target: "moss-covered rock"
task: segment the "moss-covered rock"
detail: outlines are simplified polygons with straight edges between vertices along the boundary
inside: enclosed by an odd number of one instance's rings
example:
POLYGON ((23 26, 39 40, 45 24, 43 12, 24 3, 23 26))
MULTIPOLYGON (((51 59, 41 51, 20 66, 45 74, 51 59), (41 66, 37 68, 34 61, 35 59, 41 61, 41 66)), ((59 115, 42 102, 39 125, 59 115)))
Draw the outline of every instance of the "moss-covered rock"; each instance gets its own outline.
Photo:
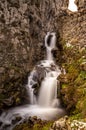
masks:
POLYGON ((49 130, 49 129, 53 123, 53 121, 48 121, 39 119, 36 117, 31 117, 26 121, 23 122, 25 123, 22 123, 16 126, 15 127, 13 130, 49 130))
MULTIPOLYGON (((28 95, 27 94, 25 86, 25 76, 26 78, 25 74, 22 74, 21 73, 21 78, 19 74, 21 72, 17 73, 15 72, 14 76, 12 76, 12 77, 5 80, 3 86, 1 86, 0 93, 0 109, 7 108, 12 106, 19 105, 26 102, 27 99, 26 98, 24 95, 28 95), (24 77, 22 76, 24 75, 24 77)), ((10 71, 8 69, 7 74, 9 76, 8 72, 10 71)), ((29 102, 29 99, 28 100, 29 102)))
POLYGON ((86 114, 86 103, 85 98, 86 100, 86 90, 85 92, 86 86, 86 77, 85 64, 86 66, 85 59, 85 47, 83 50, 80 46, 78 47, 75 45, 66 46, 66 42, 64 40, 64 42, 62 41, 64 53, 64 62, 62 63, 62 67, 63 65, 66 71, 66 74, 61 74, 59 78, 61 83, 61 88, 62 88, 61 90, 62 98, 64 105, 66 108, 66 109, 70 115, 71 116, 75 118, 85 118, 86 114), (81 67, 82 65, 84 62, 84 67, 81 67))

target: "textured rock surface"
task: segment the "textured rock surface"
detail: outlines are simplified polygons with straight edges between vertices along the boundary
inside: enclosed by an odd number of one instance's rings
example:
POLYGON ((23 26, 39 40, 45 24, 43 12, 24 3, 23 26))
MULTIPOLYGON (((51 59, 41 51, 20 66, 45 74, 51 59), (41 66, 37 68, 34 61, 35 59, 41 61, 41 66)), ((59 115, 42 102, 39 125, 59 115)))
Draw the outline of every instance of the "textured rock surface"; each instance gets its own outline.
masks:
MULTIPOLYGON (((80 121, 76 120, 71 121, 68 116, 63 117, 56 121, 51 121, 53 122, 44 120, 43 121, 35 116, 33 117, 29 117, 27 121, 26 119, 23 123, 16 126, 15 127, 13 130, 24 130, 22 129, 27 130, 32 130, 30 129, 37 130, 46 130, 44 129, 49 130, 86 130, 86 123, 84 121, 80 121)), ((20 120, 22 118, 18 117, 17 117, 16 121, 20 120)))
POLYGON ((86 130, 86 123, 82 121, 78 121, 76 120, 70 121, 70 119, 66 116, 62 118, 57 121, 55 121, 49 130, 86 130))
POLYGON ((63 21, 62 24, 62 36, 63 53, 64 53, 63 56, 62 67, 65 68, 66 72, 66 74, 64 74, 60 75, 61 85, 62 88, 61 93, 62 91, 62 97, 63 101, 66 106, 66 108, 70 115, 74 116, 72 117, 77 119, 80 118, 85 118, 86 116, 86 107, 85 102, 86 95, 85 91, 86 85, 86 72, 85 68, 86 64, 86 33, 85 28, 86 24, 85 19, 86 19, 85 8, 85 4, 86 4, 84 0, 82 1, 77 0, 76 2, 78 6, 78 12, 74 13, 71 13, 73 12, 67 10, 67 14, 66 16, 62 16, 61 19, 63 21))
POLYGON ((64 116, 66 117, 62 118, 57 121, 55 121, 50 129, 51 130, 61 130, 59 129, 64 130, 70 130, 68 124, 68 117, 64 116))

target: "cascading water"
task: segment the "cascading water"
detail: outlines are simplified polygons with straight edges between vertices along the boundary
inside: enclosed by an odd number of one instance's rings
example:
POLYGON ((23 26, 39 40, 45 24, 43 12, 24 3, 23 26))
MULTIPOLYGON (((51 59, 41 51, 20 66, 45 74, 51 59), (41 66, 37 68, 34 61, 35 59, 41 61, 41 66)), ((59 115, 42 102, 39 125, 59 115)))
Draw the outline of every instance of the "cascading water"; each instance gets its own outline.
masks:
POLYGON ((75 5, 75 0, 69 0, 69 2, 68 9, 73 12, 79 11, 78 10, 78 8, 76 4, 75 5))
MULTIPOLYGON (((49 106, 51 107, 54 101, 57 100, 57 82, 57 78, 61 72, 60 71, 60 70, 55 64, 53 59, 52 50, 53 49, 56 47, 56 35, 57 34, 53 33, 48 32, 45 38, 45 43, 47 54, 47 59, 43 64, 42 62, 42 67, 43 65, 46 71, 46 75, 43 81, 42 82, 40 91, 39 96, 38 102, 39 104, 40 105, 48 107, 49 106)), ((57 103, 59 101, 55 102, 57 103)))
POLYGON ((42 119, 50 120, 61 117, 61 116, 65 114, 64 110, 63 110, 60 105, 60 101, 57 97, 59 96, 57 94, 59 90, 59 84, 58 77, 61 73, 61 72, 58 66, 56 66, 53 58, 52 51, 56 46, 56 35, 57 34, 48 32, 45 38, 45 44, 47 56, 47 60, 44 60, 42 61, 38 64, 36 66, 33 70, 28 78, 27 90, 30 100, 30 104, 14 108, 3 113, 2 114, 0 117, 0 121, 2 125, 1 124, 0 130, 12 130, 13 127, 18 124, 22 122, 30 116, 36 116, 41 118, 42 119), (35 90, 38 89, 38 84, 40 85, 40 89, 38 94, 35 94, 35 90), (20 120, 16 122, 16 118, 18 117, 22 117, 21 118, 20 120))
POLYGON ((55 33, 50 34, 50 32, 48 32, 45 38, 45 45, 47 53, 47 60, 50 61, 48 60, 53 60, 53 56, 51 52, 53 48, 54 50, 56 43, 56 38, 55 33))

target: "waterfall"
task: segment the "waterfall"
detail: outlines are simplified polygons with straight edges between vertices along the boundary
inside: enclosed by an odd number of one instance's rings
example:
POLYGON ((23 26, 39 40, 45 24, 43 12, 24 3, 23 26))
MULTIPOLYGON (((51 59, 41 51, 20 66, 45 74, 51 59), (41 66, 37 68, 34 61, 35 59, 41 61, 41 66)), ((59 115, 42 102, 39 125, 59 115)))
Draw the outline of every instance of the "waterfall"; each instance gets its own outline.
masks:
MULTIPOLYGON (((31 73, 28 79, 28 84, 30 99, 30 103, 32 104, 36 104, 36 103, 41 106, 45 107, 52 106, 53 102, 57 100, 56 104, 58 104, 57 95, 57 78, 61 72, 58 66, 55 65, 53 57, 52 50, 55 49, 56 45, 56 33, 51 33, 49 31, 45 37, 45 44, 46 50, 47 60, 45 60, 41 61, 41 64, 37 65, 40 67, 41 65, 43 69, 44 67, 44 69, 46 73, 46 74, 43 81, 42 80, 39 94, 38 101, 37 101, 35 96, 33 92, 34 92, 34 90, 33 85, 38 82, 36 80, 38 77, 36 70, 34 69, 31 73), (34 79, 35 76, 35 81, 34 79)), ((55 106, 55 103, 54 104, 55 106)))
POLYGON ((78 10, 78 8, 76 4, 75 5, 75 0, 69 0, 69 2, 68 9, 73 12, 79 11, 78 10))
POLYGON ((36 72, 37 71, 33 70, 28 78, 28 86, 27 84, 28 87, 27 88, 28 94, 30 98, 30 104, 36 104, 36 96, 34 94, 34 89, 31 87, 37 82, 32 79, 36 76, 36 72), (28 90, 28 88, 29 88, 29 89, 28 90))
POLYGON ((46 106, 51 106, 53 101, 53 100, 57 98, 57 93, 56 95, 57 90, 57 86, 56 88, 57 84, 56 79, 54 78, 49 77, 48 79, 48 77, 46 78, 45 79, 42 83, 40 91, 39 100, 38 99, 39 105, 45 106, 48 107, 46 106), (46 96, 45 97, 45 95, 46 95, 46 96))
POLYGON ((48 69, 51 69, 47 71, 49 72, 46 72, 46 75, 43 81, 42 82, 39 95, 38 101, 39 105, 45 106, 46 107, 51 106, 51 108, 53 103, 55 107, 57 103, 58 104, 59 101, 57 99, 57 78, 61 72, 60 71, 60 70, 55 64, 53 59, 52 50, 53 49, 56 47, 56 35, 57 34, 48 32, 45 38, 45 43, 47 55, 47 61, 45 63, 47 64, 44 64, 44 66, 46 69, 48 64, 48 69))
POLYGON ((6 130, 11 130, 15 127, 14 126, 22 122, 30 116, 36 116, 44 120, 44 119, 48 120, 52 120, 60 117, 65 114, 65 112, 64 110, 61 106, 60 101, 58 97, 59 85, 58 77, 61 73, 59 66, 56 65, 53 56, 52 51, 55 47, 56 49, 56 35, 57 34, 48 32, 46 36, 45 37, 46 56, 46 60, 40 61, 40 63, 35 66, 33 70, 30 74, 28 78, 28 83, 26 87, 27 88, 28 96, 30 100, 30 104, 25 105, 11 109, 10 109, 2 114, 0 117, 0 121, 2 125, 1 125, 0 129, 2 130, 2 129, 6 128, 6 130), (21 120, 17 121, 16 120, 17 117, 21 117, 21 120), (38 94, 36 93, 37 91, 38 93, 38 94), (39 87, 39 91, 38 89, 39 87))
POLYGON ((51 33, 49 31, 45 37, 45 45, 47 53, 47 60, 53 60, 53 57, 51 52, 53 48, 54 50, 56 43, 56 34, 55 33, 51 33))

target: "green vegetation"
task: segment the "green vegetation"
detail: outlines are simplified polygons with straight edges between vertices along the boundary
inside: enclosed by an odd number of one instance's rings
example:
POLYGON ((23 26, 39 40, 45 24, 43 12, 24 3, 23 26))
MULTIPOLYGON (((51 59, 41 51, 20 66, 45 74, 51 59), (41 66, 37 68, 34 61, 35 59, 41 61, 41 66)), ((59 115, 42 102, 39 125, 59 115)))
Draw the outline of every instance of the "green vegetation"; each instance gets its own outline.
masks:
POLYGON ((62 64, 62 67, 63 65, 66 71, 66 72, 65 76, 64 73, 60 78, 62 90, 61 89, 62 99, 64 103, 64 107, 65 105, 66 109, 68 112, 72 120, 73 119, 85 119, 86 115, 86 59, 85 54, 86 56, 85 52, 86 52, 85 48, 81 48, 76 46, 76 44, 74 47, 74 44, 69 47, 66 46, 66 43, 64 39, 62 42, 63 46, 64 60, 62 64), (66 79, 67 82, 66 83, 64 79, 66 79))
POLYGON ((53 123, 53 120, 52 122, 50 121, 42 121, 41 119, 41 121, 37 123, 37 122, 33 124, 29 124, 29 122, 26 122, 16 126, 13 130, 49 130, 49 129, 53 123))

